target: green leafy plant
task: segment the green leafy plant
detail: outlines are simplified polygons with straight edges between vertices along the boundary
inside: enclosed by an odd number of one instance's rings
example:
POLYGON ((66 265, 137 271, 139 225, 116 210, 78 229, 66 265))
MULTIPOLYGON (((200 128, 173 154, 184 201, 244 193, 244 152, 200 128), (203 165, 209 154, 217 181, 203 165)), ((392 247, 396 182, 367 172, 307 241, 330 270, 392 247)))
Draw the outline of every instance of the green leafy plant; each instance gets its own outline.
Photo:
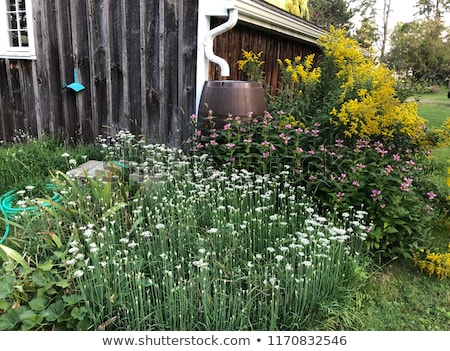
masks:
MULTIPOLYGON (((2 265, 0 269, 0 330, 86 330, 86 319, 77 312, 81 309, 85 309, 82 297, 74 291, 73 280, 65 278, 66 268, 62 262, 63 252, 55 251, 52 259, 36 264, 29 259, 30 264, 16 251, 4 245, 0 245, 0 254, 2 265)), ((55 247, 62 248, 59 239, 53 234, 53 242, 55 247)))

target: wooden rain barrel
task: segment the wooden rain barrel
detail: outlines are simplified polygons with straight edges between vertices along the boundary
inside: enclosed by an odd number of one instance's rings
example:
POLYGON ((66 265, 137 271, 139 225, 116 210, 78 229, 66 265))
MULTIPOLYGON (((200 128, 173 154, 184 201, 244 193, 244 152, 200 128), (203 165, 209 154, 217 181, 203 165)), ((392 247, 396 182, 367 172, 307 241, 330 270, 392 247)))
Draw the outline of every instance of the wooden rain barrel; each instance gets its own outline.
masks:
POLYGON ((198 118, 198 127, 201 129, 209 129, 209 123, 207 119, 210 110, 212 110, 216 129, 222 129, 227 122, 226 119, 230 114, 235 117, 240 116, 244 123, 248 119, 248 115, 251 111, 254 116, 258 116, 263 115, 266 109, 266 105, 264 95, 264 90, 261 83, 252 81, 222 80, 215 80, 213 81, 206 81, 204 85, 199 105, 198 118))

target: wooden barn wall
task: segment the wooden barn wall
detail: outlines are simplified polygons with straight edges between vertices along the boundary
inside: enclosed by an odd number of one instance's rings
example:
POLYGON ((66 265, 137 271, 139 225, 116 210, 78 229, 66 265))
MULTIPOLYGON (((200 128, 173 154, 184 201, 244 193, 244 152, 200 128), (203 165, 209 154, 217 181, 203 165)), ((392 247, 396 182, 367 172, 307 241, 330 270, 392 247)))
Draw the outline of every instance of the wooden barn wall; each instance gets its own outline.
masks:
POLYGON ((37 60, 20 60, 0 59, 0 139, 9 142, 20 129, 35 136, 52 135, 62 135, 70 142, 91 141, 99 134, 113 133, 120 129, 127 129, 137 134, 144 133, 149 141, 179 145, 187 136, 189 115, 195 112, 195 94, 198 3, 192 0, 32 0, 37 60), (63 89, 64 83, 74 82, 74 68, 78 69, 79 82, 86 88, 77 94, 67 89, 63 89))
MULTIPOLYGON (((266 85, 272 95, 275 95, 280 82, 280 68, 277 60, 286 58, 293 59, 297 56, 305 57, 306 55, 314 53, 318 57, 321 52, 318 46, 283 36, 272 31, 258 29, 247 24, 239 23, 230 31, 222 34, 215 38, 214 47, 215 54, 226 59, 230 65, 230 76, 226 78, 220 76, 220 68, 216 65, 210 65, 210 78, 214 80, 219 79, 246 80, 247 78, 244 72, 238 70, 237 61, 242 59, 242 49, 256 53, 262 52, 261 59, 265 63, 262 67, 265 73, 266 85)), ((217 19, 212 21, 212 27, 216 26, 224 22, 217 19)))

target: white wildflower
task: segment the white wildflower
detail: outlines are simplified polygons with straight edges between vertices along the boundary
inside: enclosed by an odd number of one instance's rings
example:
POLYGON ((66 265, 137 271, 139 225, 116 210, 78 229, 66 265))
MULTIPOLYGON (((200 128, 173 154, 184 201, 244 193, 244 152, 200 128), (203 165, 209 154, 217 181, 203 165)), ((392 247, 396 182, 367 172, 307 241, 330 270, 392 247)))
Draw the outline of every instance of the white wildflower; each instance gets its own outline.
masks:
POLYGON ((70 253, 77 253, 79 250, 79 248, 77 247, 72 247, 67 251, 70 253))
POLYGON ((84 254, 80 253, 76 255, 75 258, 77 260, 84 260, 85 256, 84 254))
POLYGON ((75 278, 82 277, 84 275, 84 271, 82 270, 76 270, 73 274, 73 275, 75 278))
POLYGON ((160 256, 162 258, 165 260, 169 257, 168 256, 166 253, 161 253, 160 256))
POLYGON ((66 265, 71 266, 76 265, 74 264, 78 261, 75 259, 69 259, 71 260, 67 260, 65 263, 66 265))

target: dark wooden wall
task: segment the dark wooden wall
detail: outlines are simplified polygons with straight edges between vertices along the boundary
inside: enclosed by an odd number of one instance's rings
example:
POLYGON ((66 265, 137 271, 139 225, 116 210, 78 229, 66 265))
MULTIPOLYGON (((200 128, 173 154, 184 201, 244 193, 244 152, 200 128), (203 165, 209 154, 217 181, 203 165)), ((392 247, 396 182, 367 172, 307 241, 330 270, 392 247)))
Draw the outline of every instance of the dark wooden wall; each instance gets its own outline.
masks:
POLYGON ((137 134, 144 133, 150 141, 176 145, 186 138, 189 115, 195 112, 195 94, 198 2, 193 0, 33 0, 34 23, 37 59, 33 61, 0 59, 0 138, 8 142, 19 129, 36 136, 62 134, 67 140, 75 142, 82 140, 89 142, 99 134, 112 133, 119 129, 127 129, 137 134), (63 88, 65 82, 73 82, 74 68, 78 69, 79 82, 87 88, 78 94, 63 88))
MULTIPOLYGON (((238 70, 237 61, 242 59, 242 49, 256 53, 262 52, 261 61, 264 61, 262 68, 265 74, 266 85, 272 95, 275 95, 280 82, 280 68, 277 60, 286 58, 293 59, 297 56, 305 57, 306 55, 315 54, 317 58, 321 52, 318 46, 298 40, 284 36, 269 30, 262 30, 245 23, 238 23, 236 27, 231 31, 222 34, 215 39, 214 46, 214 50, 215 54, 226 59, 230 65, 230 76, 226 79, 241 80, 246 80, 247 78, 244 72, 238 70)), ((220 68, 216 65, 210 65, 210 75, 212 79, 224 79, 220 77, 220 68)), ((222 21, 217 19, 212 21, 212 26, 218 26, 222 21)))

